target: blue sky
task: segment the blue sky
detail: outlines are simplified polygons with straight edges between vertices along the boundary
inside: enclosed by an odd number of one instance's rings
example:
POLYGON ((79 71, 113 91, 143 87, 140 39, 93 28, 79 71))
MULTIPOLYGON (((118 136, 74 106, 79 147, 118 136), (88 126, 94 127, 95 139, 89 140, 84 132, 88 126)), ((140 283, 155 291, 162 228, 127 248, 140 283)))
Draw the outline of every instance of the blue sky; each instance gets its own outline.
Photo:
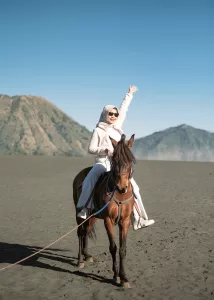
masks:
POLYGON ((81 124, 92 130, 96 123, 103 107, 107 104, 119 105, 130 84, 137 85, 139 89, 131 104, 124 127, 124 132, 128 135, 135 133, 137 137, 145 136, 153 132, 184 123, 214 132, 214 0, 176 0, 172 1, 164 0, 101 1, 41 0, 0 0, 0 7, 1 14, 0 23, 0 94, 16 95, 21 94, 40 95, 52 102, 81 124))

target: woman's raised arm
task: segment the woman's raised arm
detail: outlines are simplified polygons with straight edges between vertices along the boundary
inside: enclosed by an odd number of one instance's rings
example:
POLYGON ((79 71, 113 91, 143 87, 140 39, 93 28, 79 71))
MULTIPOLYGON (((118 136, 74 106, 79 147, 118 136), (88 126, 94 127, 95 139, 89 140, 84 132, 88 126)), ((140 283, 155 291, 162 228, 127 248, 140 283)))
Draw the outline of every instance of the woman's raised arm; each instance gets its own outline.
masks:
POLYGON ((119 108, 119 116, 117 121, 116 122, 117 127, 122 128, 122 126, 126 117, 126 114, 128 110, 128 108, 133 98, 133 94, 138 90, 136 86, 129 86, 129 89, 124 98, 119 108))

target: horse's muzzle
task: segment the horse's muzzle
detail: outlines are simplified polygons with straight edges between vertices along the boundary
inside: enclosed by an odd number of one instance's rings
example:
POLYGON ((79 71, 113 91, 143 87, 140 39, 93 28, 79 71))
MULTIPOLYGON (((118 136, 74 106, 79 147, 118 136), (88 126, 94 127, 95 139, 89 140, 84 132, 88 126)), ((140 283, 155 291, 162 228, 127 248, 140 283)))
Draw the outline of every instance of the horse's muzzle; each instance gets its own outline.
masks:
POLYGON ((127 187, 120 189, 117 185, 117 189, 120 194, 126 194, 128 189, 128 186, 125 186, 127 187))

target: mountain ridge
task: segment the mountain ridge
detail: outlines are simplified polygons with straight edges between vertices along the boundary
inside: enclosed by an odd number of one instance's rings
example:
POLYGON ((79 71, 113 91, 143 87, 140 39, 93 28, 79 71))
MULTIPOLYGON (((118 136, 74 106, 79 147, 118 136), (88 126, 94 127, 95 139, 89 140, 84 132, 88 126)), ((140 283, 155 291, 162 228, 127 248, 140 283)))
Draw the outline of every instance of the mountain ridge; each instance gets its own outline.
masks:
MULTIPOLYGON (((19 95, 11 96, 0 94, 0 153, 12 155, 55 155, 84 156, 88 155, 87 147, 91 137, 91 132, 84 126, 74 120, 55 105, 43 97, 39 96, 25 95, 19 95)), ((179 160, 202 161, 214 161, 214 133, 185 124, 180 125, 168 128, 140 138, 137 138, 133 146, 133 152, 137 159, 160 160, 179 160)))
POLYGON ((61 155, 82 156, 87 155, 87 147, 91 134, 89 130, 84 126, 82 126, 53 104, 44 98, 39 96, 29 96, 23 95, 15 96, 1 95, 0 96, 0 152, 7 154, 40 155, 61 155))
POLYGON ((156 132, 152 134, 145 137, 136 139, 133 147, 133 151, 138 159, 166 160, 177 160, 200 161, 214 161, 214 133, 185 124, 182 124, 177 126, 168 128, 164 130, 156 132))

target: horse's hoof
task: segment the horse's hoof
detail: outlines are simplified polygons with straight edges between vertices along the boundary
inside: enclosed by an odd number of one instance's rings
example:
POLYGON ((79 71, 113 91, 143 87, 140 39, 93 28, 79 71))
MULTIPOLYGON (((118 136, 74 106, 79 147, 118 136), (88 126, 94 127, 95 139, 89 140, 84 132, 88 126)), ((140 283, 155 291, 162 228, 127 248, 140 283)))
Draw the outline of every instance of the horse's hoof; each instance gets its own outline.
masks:
POLYGON ((92 256, 88 257, 86 257, 85 260, 86 262, 93 263, 94 261, 92 256))
POLYGON ((116 284, 120 284, 121 283, 120 278, 121 277, 114 277, 113 280, 116 284))
POLYGON ((82 262, 78 264, 78 268, 83 269, 85 265, 84 264, 83 262, 82 262))
POLYGON ((131 288, 131 287, 129 283, 130 282, 123 282, 121 286, 125 289, 127 289, 131 288))

